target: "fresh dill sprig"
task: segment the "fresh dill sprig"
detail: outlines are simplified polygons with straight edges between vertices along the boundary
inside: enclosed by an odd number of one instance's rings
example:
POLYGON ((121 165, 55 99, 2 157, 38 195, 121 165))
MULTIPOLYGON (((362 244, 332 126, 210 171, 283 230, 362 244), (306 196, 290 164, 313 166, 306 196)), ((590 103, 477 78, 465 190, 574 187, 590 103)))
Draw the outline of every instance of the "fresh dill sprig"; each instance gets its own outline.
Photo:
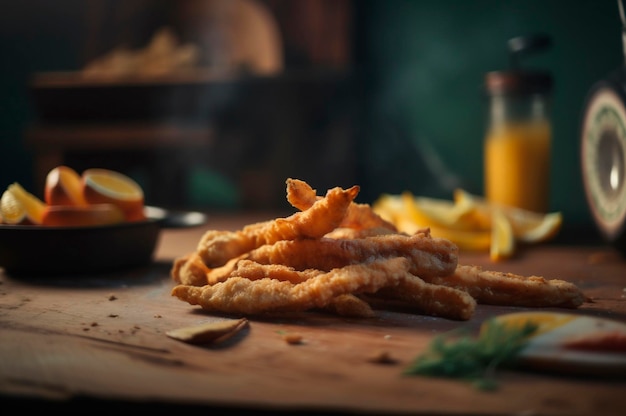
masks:
POLYGON ((498 322, 493 318, 484 323, 478 336, 472 337, 461 331, 452 331, 435 337, 424 354, 417 357, 414 361, 402 374, 409 375, 417 375, 456 378, 472 382, 476 387, 482 390, 494 390, 498 388, 495 379, 495 370, 499 367, 512 366, 521 351, 525 347, 528 337, 536 331, 538 326, 530 321, 521 326, 506 325, 498 322))

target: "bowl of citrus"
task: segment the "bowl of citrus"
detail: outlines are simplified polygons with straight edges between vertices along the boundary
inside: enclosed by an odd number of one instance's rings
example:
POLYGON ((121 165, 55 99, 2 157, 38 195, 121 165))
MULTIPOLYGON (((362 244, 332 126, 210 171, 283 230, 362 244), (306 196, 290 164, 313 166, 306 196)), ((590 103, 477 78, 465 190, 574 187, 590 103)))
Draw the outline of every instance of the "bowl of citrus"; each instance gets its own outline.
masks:
POLYGON ((43 200, 26 190, 18 183, 11 183, 0 196, 0 267, 10 274, 93 274, 143 266, 151 262, 162 228, 195 226, 203 224, 207 218, 201 213, 178 213, 155 207, 145 205, 142 188, 131 178, 119 172, 106 169, 88 169, 80 174, 68 166, 58 166, 49 172, 46 179, 43 200))

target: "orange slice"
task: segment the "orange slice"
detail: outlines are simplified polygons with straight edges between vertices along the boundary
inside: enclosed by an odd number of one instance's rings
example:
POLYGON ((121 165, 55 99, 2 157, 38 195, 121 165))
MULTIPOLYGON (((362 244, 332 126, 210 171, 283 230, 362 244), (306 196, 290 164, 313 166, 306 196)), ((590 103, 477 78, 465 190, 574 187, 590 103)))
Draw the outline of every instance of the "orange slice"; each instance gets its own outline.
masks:
POLYGON ((42 225, 51 226, 94 226, 115 224, 120 223, 125 221, 125 216, 122 210, 114 204, 95 204, 86 206, 66 205, 50 205, 45 210, 42 219, 42 225))
POLYGON ((43 214, 46 208, 46 204, 34 195, 28 192, 18 183, 12 183, 5 191, 0 199, 0 211, 4 222, 8 224, 29 224, 40 225, 42 222, 43 214))
POLYGON ((72 205, 83 206, 88 205, 82 191, 82 181, 80 176, 76 171, 69 167, 65 166, 58 166, 50 171, 46 178, 44 193, 44 200, 49 205, 72 205))
POLYGON ((106 169, 91 168, 84 171, 82 175, 83 189, 83 194, 87 202, 91 204, 113 204, 119 207, 123 211, 127 221, 136 221, 146 219, 143 211, 144 205, 144 196, 142 188, 131 178, 119 172, 106 169))

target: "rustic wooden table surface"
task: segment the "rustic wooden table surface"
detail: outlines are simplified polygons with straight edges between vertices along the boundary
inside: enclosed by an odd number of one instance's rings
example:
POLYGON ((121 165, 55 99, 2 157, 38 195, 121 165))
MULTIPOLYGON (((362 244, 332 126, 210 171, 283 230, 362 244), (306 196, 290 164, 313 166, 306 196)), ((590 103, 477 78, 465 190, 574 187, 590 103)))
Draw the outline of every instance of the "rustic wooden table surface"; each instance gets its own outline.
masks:
MULTIPOLYGON (((235 338, 215 346, 192 346, 165 336, 168 330, 228 318, 207 313, 169 295, 174 284, 169 275, 172 259, 192 251, 206 228, 233 229, 270 216, 257 216, 213 215, 204 227, 162 231, 153 265, 127 272, 94 276, 60 277, 14 277, 0 271, 0 400, 16 403, 23 409, 56 409, 85 411, 121 409, 164 413, 213 410, 261 414, 435 414, 596 415, 619 414, 625 409, 626 377, 576 376, 533 371, 500 371, 497 376, 499 387, 496 391, 482 391, 465 382, 447 379, 403 376, 402 372, 436 335, 458 327, 477 329, 486 318, 525 309, 479 305, 473 319, 463 322, 383 310, 372 319, 351 319, 311 312, 288 316, 250 317, 250 326, 235 338), (369 359, 384 350, 397 361, 392 364, 375 364, 369 359), (284 341, 284 333, 294 333, 303 337, 301 345, 291 345, 284 341)), ((601 245, 569 245, 553 243, 523 249, 517 258, 499 264, 490 263, 486 253, 461 253, 460 262, 528 275, 535 274, 572 281, 595 301, 570 312, 626 321, 626 262, 609 248, 601 245)))

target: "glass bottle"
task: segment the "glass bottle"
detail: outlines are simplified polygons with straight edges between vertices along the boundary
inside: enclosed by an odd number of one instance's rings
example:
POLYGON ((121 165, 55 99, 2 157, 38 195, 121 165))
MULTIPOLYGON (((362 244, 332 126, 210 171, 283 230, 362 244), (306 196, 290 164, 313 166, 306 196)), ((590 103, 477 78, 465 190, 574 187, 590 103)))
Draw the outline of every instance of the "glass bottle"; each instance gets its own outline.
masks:
MULTIPOLYGON (((522 70, 515 63, 511 70, 486 73, 485 82, 489 100, 488 123, 484 143, 484 186, 486 199, 492 203, 513 206, 537 212, 547 212, 549 208, 550 182, 550 163, 552 132, 550 116, 550 104, 553 81, 550 73, 544 71, 522 70)), ((522 49, 511 48, 515 54, 538 46, 538 40, 545 41, 544 38, 523 38, 525 42, 522 49)))

